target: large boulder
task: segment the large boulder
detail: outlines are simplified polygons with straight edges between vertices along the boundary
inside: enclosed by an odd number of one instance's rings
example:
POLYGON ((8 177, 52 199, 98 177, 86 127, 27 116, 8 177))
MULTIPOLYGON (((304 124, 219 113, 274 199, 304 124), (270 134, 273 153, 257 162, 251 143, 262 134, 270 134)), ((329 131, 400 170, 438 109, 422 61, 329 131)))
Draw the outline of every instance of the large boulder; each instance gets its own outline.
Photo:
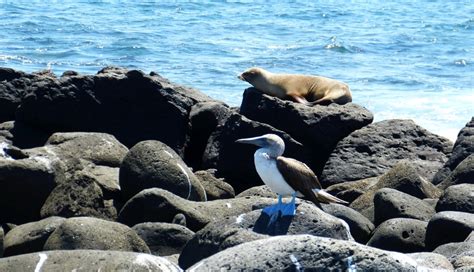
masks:
POLYGON ((374 196, 379 189, 386 188, 391 188, 421 199, 428 198, 436 198, 440 196, 441 191, 435 187, 435 186, 419 175, 417 170, 415 170, 409 162, 400 162, 385 174, 381 176, 376 184, 368 188, 365 193, 359 197, 350 204, 350 207, 358 211, 373 221, 374 205, 374 196))
POLYGON ((249 88, 244 91, 242 103, 239 112, 248 118, 259 122, 268 124, 287 133, 296 140, 300 142, 307 148, 311 149, 315 167, 316 174, 320 174, 329 156, 338 142, 345 137, 354 131, 363 127, 371 123, 373 119, 373 114, 366 109, 353 103, 349 103, 344 105, 332 104, 328 106, 317 105, 310 107, 302 104, 280 99, 276 97, 269 96, 254 88, 249 88))
POLYGON ((271 190, 267 185, 261 185, 259 186, 255 186, 248 189, 240 193, 235 197, 245 197, 254 196, 270 198, 276 198, 279 196, 271 190))
POLYGON ((374 178, 369 178, 355 181, 345 182, 334 184, 326 188, 326 191, 331 194, 350 203, 366 192, 369 188, 376 184, 379 180, 379 177, 372 177, 374 178))
POLYGON ((309 270, 320 271, 327 270, 344 271, 354 269, 358 271, 416 271, 416 261, 402 254, 378 249, 362 245, 358 243, 308 235, 289 235, 268 238, 242 244, 229 248, 199 262, 189 269, 193 271, 248 270, 281 270, 296 271, 309 270))
POLYGON ((433 184, 438 184, 445 180, 458 165, 466 158, 470 155, 474 153, 474 117, 473 116, 469 122, 466 125, 459 133, 456 141, 452 150, 452 153, 448 160, 440 170, 436 174, 433 179, 433 184))
POLYGON ((322 204, 324 212, 343 220, 347 223, 350 229, 350 232, 355 241, 364 244, 369 240, 370 236, 375 228, 374 224, 364 216, 358 212, 346 206, 339 204, 322 204))
POLYGON ((64 165, 59 161, 46 156, 35 155, 19 159, 14 159, 10 157, 0 157, 0 216, 3 222, 9 222, 19 224, 39 220, 40 218, 40 209, 51 192, 56 186, 65 181, 64 170, 64 165))
POLYGON ((436 208, 437 211, 458 211, 463 212, 474 213, 474 183, 472 184, 464 184, 454 185, 447 188, 442 195, 437 203, 436 208))
POLYGON ((192 200, 202 201, 206 201, 206 193, 199 180, 187 166, 176 152, 164 143, 154 140, 148 140, 139 143, 132 147, 125 157, 120 168, 119 180, 123 196, 128 200, 136 194, 145 189, 152 188, 161 188, 169 191, 181 197, 192 200))
POLYGON ((0 271, 49 271, 53 272, 70 271, 138 271, 177 272, 182 271, 178 266, 170 262, 164 258, 142 253, 105 250, 54 250, 27 254, 6 258, 0 258, 0 271))
POLYGON ((226 181, 231 184, 237 193, 254 186, 263 184, 255 169, 253 155, 257 148, 256 146, 237 143, 234 142, 238 139, 258 136, 270 133, 276 134, 284 140, 286 146, 284 156, 295 158, 306 163, 311 167, 312 163, 308 149, 284 132, 265 124, 250 120, 239 114, 233 113, 227 118, 225 123, 217 128, 211 135, 203 156, 203 167, 206 169, 212 168, 217 169, 216 175, 220 177, 225 177, 226 181))
POLYGON ((420 220, 405 218, 394 218, 384 222, 376 228, 372 236, 366 245, 386 250, 408 253, 411 252, 419 252, 424 251, 425 245, 425 236, 428 223, 420 220))
POLYGON ((187 227, 193 231, 197 231, 201 229, 209 222, 219 220, 227 216, 237 215, 251 211, 259 205, 269 205, 277 201, 276 200, 265 198, 251 197, 227 199, 204 202, 199 202, 187 200, 162 189, 154 188, 141 191, 127 202, 119 213, 118 221, 130 226, 145 222, 163 222, 172 223, 176 215, 180 214, 185 217, 187 227))
MULTIPOLYGON (((444 244, 439 246, 432 251, 435 253, 440 254, 444 256, 457 268, 463 266, 470 266, 474 264, 474 249, 474 242, 464 241, 462 242, 456 242, 444 244)), ((472 271, 471 269, 467 271, 472 271)))
POLYGON ((127 226, 118 223, 90 217, 77 217, 66 219, 49 237, 44 246, 44 250, 83 249, 112 250, 151 253, 145 242, 139 237, 137 233, 127 226))
POLYGON ((397 190, 388 188, 382 188, 375 193, 374 198, 374 222, 377 226, 388 219, 397 218, 412 218, 428 222, 436 212, 434 208, 423 201, 423 200, 397 190))
POLYGON ((410 120, 384 120, 367 126, 352 133, 338 143, 334 151, 330 156, 325 166, 321 176, 321 182, 326 185, 378 176, 383 174, 402 160, 408 160, 413 167, 419 172, 422 177, 430 182, 436 172, 447 160, 451 150, 452 144, 449 140, 431 133, 419 126, 410 120))
POLYGON ((462 162, 461 161, 458 165, 449 175, 446 179, 437 185, 437 187, 444 190, 450 186, 458 184, 466 183, 473 184, 474 182, 474 153, 465 158, 462 162))
POLYGON ((287 216, 279 218, 274 225, 269 225, 269 216, 261 210, 257 210, 223 219, 210 223, 204 228, 197 232, 195 236, 187 243, 182 252, 179 259, 180 266, 186 269, 201 260, 228 248, 247 242, 266 238, 270 235, 284 235, 307 234, 322 237, 326 237, 345 240, 352 239, 347 227, 342 221, 322 211, 314 205, 302 203, 297 208, 295 217, 287 216))
POLYGON ((86 131, 105 132, 113 135, 121 142, 130 147, 143 140, 153 139, 163 141, 181 155, 189 132, 189 122, 188 115, 192 105, 198 102, 213 100, 196 90, 173 84, 155 73, 147 75, 140 71, 120 68, 106 67, 94 75, 80 75, 76 73, 68 73, 58 79, 50 74, 40 76, 27 87, 27 93, 23 98, 20 106, 16 112, 16 120, 29 124, 47 129, 52 132, 59 131, 86 131))
POLYGON ((39 221, 24 224, 16 227, 9 231, 5 237, 4 244, 4 256, 10 256, 34 252, 42 251, 46 241, 52 232, 63 223, 65 219, 60 217, 50 217, 39 221))
POLYGON ((167 256, 181 253, 182 250, 187 242, 194 236, 194 232, 181 225, 168 223, 152 222, 147 222, 145 223, 141 223, 134 226, 132 228, 145 242, 149 247, 152 254, 158 256, 167 256))
POLYGON ((470 213, 449 211, 441 212, 434 215, 428 223, 428 226, 426 230, 426 239, 425 243, 427 249, 433 249, 440 245, 452 242, 459 242, 464 241, 474 229, 474 214, 470 213))
POLYGON ((452 242, 460 242, 466 239, 474 229, 474 214, 470 213, 451 211, 443 211, 445 212, 440 212, 434 215, 429 222, 427 227, 425 244, 427 249, 433 249, 440 245, 452 242))

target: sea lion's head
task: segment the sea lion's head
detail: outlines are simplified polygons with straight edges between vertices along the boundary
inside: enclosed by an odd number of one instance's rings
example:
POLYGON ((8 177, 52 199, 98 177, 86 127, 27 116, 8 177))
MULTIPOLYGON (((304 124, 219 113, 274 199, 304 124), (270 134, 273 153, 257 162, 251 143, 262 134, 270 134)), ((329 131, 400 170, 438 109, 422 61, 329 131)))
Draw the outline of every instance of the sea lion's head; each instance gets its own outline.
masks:
POLYGON ((260 79, 266 71, 261 68, 257 67, 253 67, 249 69, 248 69, 238 76, 238 78, 251 84, 255 86, 255 84, 254 83, 260 79))

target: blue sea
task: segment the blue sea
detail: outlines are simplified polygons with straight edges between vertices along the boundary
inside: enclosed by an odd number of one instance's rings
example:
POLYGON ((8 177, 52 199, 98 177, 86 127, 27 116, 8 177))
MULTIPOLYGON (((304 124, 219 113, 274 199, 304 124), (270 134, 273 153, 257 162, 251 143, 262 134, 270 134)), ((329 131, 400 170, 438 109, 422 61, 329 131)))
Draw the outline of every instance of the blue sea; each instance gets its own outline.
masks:
POLYGON ((344 81, 351 86, 354 102, 364 106, 374 113, 376 121, 394 118, 407 118, 433 132, 455 141, 458 131, 474 116, 474 2, 470 1, 276 1, 20 1, 0 1, 0 65, 30 72, 48 68, 59 75, 66 70, 74 70, 84 73, 95 73, 104 66, 111 65, 140 69, 146 72, 155 71, 177 83, 196 88, 213 97, 234 106, 240 105, 243 90, 250 85, 237 79, 235 75, 252 66, 259 66, 274 72, 299 73, 327 76, 344 81))

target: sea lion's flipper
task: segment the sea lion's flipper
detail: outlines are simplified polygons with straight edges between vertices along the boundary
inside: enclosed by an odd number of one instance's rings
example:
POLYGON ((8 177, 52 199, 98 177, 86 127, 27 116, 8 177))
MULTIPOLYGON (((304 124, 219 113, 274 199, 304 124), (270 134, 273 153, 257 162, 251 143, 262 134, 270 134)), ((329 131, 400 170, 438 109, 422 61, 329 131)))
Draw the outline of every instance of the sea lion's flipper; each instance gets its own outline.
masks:
POLYGON ((309 102, 303 97, 293 94, 291 94, 287 96, 290 96, 293 100, 293 101, 307 105, 309 105, 307 104, 311 102, 309 102))

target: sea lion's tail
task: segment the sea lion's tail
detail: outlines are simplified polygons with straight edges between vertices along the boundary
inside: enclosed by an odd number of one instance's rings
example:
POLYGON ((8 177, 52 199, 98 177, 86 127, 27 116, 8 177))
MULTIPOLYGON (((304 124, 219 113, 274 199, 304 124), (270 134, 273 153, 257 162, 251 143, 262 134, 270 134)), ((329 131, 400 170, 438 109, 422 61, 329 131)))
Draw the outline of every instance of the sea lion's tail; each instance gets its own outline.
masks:
POLYGON ((350 204, 348 202, 338 198, 334 196, 323 190, 313 190, 314 194, 315 192, 316 197, 320 202, 327 203, 350 204))

